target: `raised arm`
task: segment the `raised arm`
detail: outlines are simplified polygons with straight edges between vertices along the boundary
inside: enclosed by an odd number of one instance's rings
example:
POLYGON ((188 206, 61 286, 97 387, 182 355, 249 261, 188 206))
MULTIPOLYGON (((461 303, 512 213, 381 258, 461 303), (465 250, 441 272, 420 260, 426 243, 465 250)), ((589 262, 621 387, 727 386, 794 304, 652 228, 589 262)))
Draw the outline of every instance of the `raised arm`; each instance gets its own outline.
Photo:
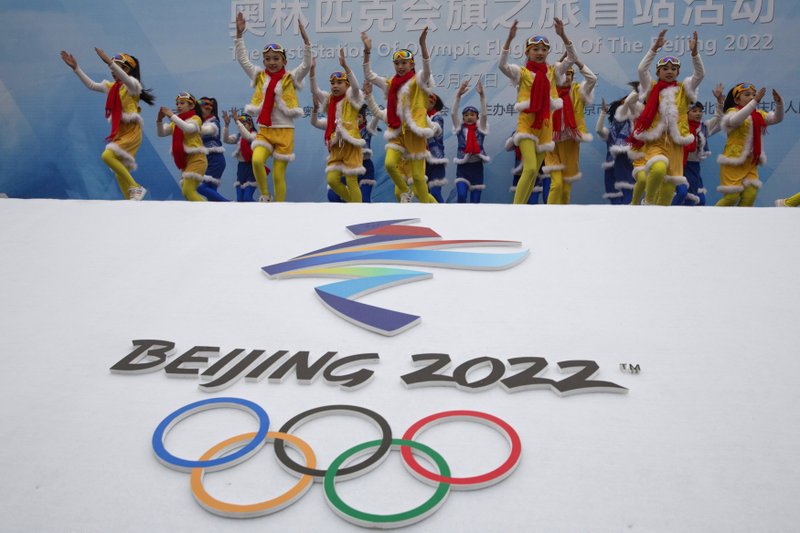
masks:
POLYGON ((773 99, 775 103, 775 111, 769 112, 765 118, 765 122, 769 125, 776 124, 782 121, 784 117, 784 108, 783 99, 777 91, 773 89, 772 92, 773 99))
POLYGON ((185 133, 199 133, 201 128, 197 124, 195 121, 184 121, 170 109, 162 106, 160 114, 167 117, 179 128, 185 133))
POLYGON ((239 12, 236 19, 236 37, 234 41, 236 58, 241 67, 250 80, 254 80, 257 75, 261 70, 251 63, 248 57, 247 51, 244 45, 242 36, 246 29, 246 22, 243 13, 239 12))
POLYGON ((453 128, 454 132, 457 132, 461 126, 460 104, 461 98, 468 90, 469 79, 467 78, 462 82, 457 91, 451 110, 451 117, 453 124, 453 128))
POLYGON ((358 79, 348 65, 346 61, 345 52, 343 48, 340 48, 339 59, 340 64, 347 76, 350 85, 349 90, 351 103, 356 107, 359 108, 364 104, 363 97, 359 84, 358 79))
POLYGON ((319 105, 319 101, 315 98, 314 98, 312 111, 310 117, 310 121, 313 126, 319 129, 323 130, 327 130, 327 121, 323 120, 318 117, 319 105))
POLYGON ((565 74, 567 69, 577 62, 577 56, 573 44, 567 36, 565 31, 563 21, 556 17, 554 20, 554 27, 557 34, 563 41, 565 48, 566 56, 564 60, 557 62, 554 66, 556 80, 562 80, 565 74))
POLYGON ((692 77, 685 83, 689 85, 688 92, 696 94, 697 89, 704 78, 705 73, 704 70, 704 66, 701 57, 698 53, 697 45, 698 39, 697 32, 695 31, 692 38, 689 43, 693 65, 693 69, 694 69, 692 77))
POLYGON ((518 21, 515 19, 509 31, 507 39, 501 51, 499 61, 499 70, 511 80, 514 85, 519 85, 520 79, 520 68, 516 65, 512 65, 508 63, 508 57, 511 44, 516 35, 517 31, 518 21))
POLYGON ((594 96, 594 91, 597 81, 597 76, 583 63, 578 59, 576 59, 576 64, 585 80, 581 83, 580 90, 580 94, 586 104, 591 104, 594 96))
POLYGON ((387 80, 372 71, 370 64, 370 58, 372 45, 372 41, 369 37, 366 32, 361 32, 361 39, 364 46, 364 52, 363 71, 365 80, 380 88, 382 91, 386 92, 388 87, 387 80))
POLYGON ((95 51, 100 58, 113 72, 120 81, 124 84, 131 95, 138 96, 142 93, 142 85, 137 79, 129 75, 103 51, 101 48, 95 47, 95 51))
POLYGON ((638 74, 641 91, 649 92, 650 86, 652 82, 652 78, 650 73, 650 69, 657 53, 664 44, 665 40, 665 35, 667 30, 662 30, 659 34, 657 40, 647 52, 638 67, 638 74))
POLYGON ((312 46, 308 36, 306 30, 301 21, 298 20, 298 28, 304 43, 303 59, 300 65, 291 72, 292 78, 297 86, 302 86, 303 79, 308 75, 312 61, 312 46))
POLYGON ((312 97, 314 101, 325 102, 329 96, 329 93, 320 89, 316 81, 316 59, 312 57, 310 68, 310 86, 312 97))
POLYGON ((605 121, 607 117, 608 108, 604 97, 602 100, 602 107, 601 112, 598 116, 595 130, 600 138, 604 141, 608 139, 609 131, 605 125, 605 121))
POLYGON ((742 125, 745 121, 757 108, 758 104, 765 93, 765 89, 763 88, 758 91, 755 99, 752 100, 742 108, 734 112, 725 114, 722 124, 728 132, 742 125))
POLYGON ((87 76, 78 65, 77 61, 71 53, 62 50, 60 53, 61 58, 73 71, 76 75, 84 84, 89 89, 98 92, 107 92, 108 88, 105 84, 96 82, 87 76))
POLYGON ((160 137, 166 137, 171 135, 172 131, 171 127, 167 125, 162 122, 166 115, 163 110, 167 108, 161 107, 156 118, 157 134, 160 137))
POLYGON ((724 112, 724 89, 722 83, 716 85, 712 92, 714 94, 716 101, 715 112, 713 116, 705 122, 707 130, 709 136, 713 135, 721 131, 721 123, 724 112))
POLYGON ((479 123, 478 125, 480 130, 481 130, 485 136, 489 133, 488 126, 488 109, 484 89, 480 80, 479 79, 476 85, 476 91, 479 93, 481 109, 479 123))

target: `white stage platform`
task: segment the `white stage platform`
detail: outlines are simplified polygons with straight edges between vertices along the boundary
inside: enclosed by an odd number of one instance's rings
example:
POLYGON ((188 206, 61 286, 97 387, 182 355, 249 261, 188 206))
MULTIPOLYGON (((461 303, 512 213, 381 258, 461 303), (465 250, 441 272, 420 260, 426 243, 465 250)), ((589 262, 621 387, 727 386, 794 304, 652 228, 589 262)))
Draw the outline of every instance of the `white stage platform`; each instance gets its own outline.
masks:
MULTIPOLYGON (((0 418, 5 438, 0 486, 0 531, 359 531, 330 508, 318 482, 296 503, 271 515, 236 521, 207 512, 193 499, 189 474, 166 468, 157 458, 150 441, 157 426, 170 413, 192 402, 222 397, 249 399, 267 410, 272 431, 307 409, 334 404, 358 405, 381 414, 399 439, 415 421, 442 411, 472 409, 505 420, 519 435, 523 451, 515 470, 499 483, 477 491, 451 490, 440 509, 407 531, 793 531, 800 520, 800 429, 797 332, 800 209, 643 208, 600 206, 238 204, 10 200, 0 200, 0 351, 6 374, 0 418), (460 252, 508 253, 529 250, 528 258, 513 268, 491 272, 410 266, 434 277, 371 294, 359 301, 423 317, 418 325, 390 338, 345 322, 323 305, 313 289, 336 280, 320 278, 270 279, 260 269, 352 238, 345 227, 374 221, 416 219, 446 239, 520 240, 521 248, 453 248, 460 252), (375 372, 370 381, 350 392, 322 373, 311 383, 266 372, 260 381, 241 378, 228 387, 205 393, 205 379, 193 374, 175 380, 164 368, 148 373, 111 373, 139 338, 174 342, 172 361, 194 347, 218 347, 219 356, 194 366, 204 372, 232 350, 297 353, 308 350, 312 362, 336 351, 333 361, 357 354, 378 354, 378 359, 341 368, 333 377, 362 369, 375 372), (490 380, 488 363, 463 376, 461 381, 493 383, 478 392, 452 386, 406 387, 401 377, 416 371, 413 354, 449 354, 453 364, 445 375, 481 356, 505 363, 504 380, 513 374, 509 359, 542 357, 548 365, 537 377, 560 383, 575 371, 558 372, 559 361, 592 361, 600 367, 594 378, 628 389, 616 394, 598 386, 580 394, 559 395, 552 386, 512 392, 490 380), (639 374, 621 370, 620 364, 634 365, 639 374)), ((381 466, 363 477, 337 482, 337 493, 351 506, 373 513, 399 513, 423 504, 436 490, 410 476, 397 452, 392 452, 381 466)), ((455 477, 479 475, 502 464, 511 449, 499 432, 481 424, 452 420, 417 437, 445 457, 455 477)), ((248 504, 280 495, 297 482, 277 462, 270 442, 248 462, 205 477, 206 489, 218 499, 248 504)), ((200 413, 177 425, 164 442, 171 454, 194 459, 221 440, 259 428, 251 416, 229 408, 200 413)), ((346 449, 381 436, 373 424, 347 415, 309 421, 294 433, 309 442, 323 468, 346 449)))

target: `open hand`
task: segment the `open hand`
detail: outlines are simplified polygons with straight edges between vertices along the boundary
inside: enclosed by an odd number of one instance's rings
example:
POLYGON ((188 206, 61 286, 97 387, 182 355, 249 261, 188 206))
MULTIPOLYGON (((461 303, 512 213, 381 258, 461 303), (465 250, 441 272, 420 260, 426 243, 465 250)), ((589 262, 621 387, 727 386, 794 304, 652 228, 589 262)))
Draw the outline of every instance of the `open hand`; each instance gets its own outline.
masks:
POLYGON ((62 50, 60 53, 61 58, 64 62, 66 64, 71 68, 75 70, 78 66, 77 62, 73 55, 68 52, 62 50))

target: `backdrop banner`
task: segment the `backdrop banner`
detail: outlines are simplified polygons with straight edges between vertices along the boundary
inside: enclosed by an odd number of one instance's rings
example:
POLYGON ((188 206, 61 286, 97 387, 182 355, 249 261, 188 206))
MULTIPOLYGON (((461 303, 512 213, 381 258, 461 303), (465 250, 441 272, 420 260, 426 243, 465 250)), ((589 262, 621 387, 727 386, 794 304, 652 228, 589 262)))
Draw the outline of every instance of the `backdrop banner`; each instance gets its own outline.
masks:
MULTIPOLYGON (((449 114, 458 86, 466 78, 474 88, 462 98, 462 106, 479 106, 474 84, 479 78, 486 89, 490 133, 484 145, 492 163, 487 164, 483 202, 510 203, 514 154, 505 150, 505 142, 517 126, 516 91, 498 68, 499 54, 514 19, 521 21, 509 60, 522 65, 525 39, 534 34, 545 34, 554 45, 549 59, 556 62, 564 50, 553 29, 553 17, 561 17, 581 59, 599 78, 593 102, 584 109, 588 128, 593 131, 604 98, 609 104, 628 93, 627 82, 637 79, 637 66, 661 29, 668 29, 663 54, 683 58, 682 78, 691 74, 688 44, 694 30, 707 73, 698 94, 709 118, 717 105, 711 91, 718 82, 727 89, 744 80, 770 88, 760 107, 774 110, 771 88, 777 89, 786 101, 786 119, 770 129, 764 145, 769 158, 759 174, 764 184, 756 203, 765 207, 800 190, 796 144, 800 131, 796 118, 800 105, 793 90, 800 81, 794 64, 798 42, 796 29, 800 8, 796 2, 773 0, 632 0, 414 0, 399 2, 388 0, 240 0, 167 3, 153 0, 117 1, 113 6, 52 0, 7 0, 3 7, 0 67, 0 117, 6 129, 0 139, 0 193, 19 198, 116 199, 121 196, 115 180, 100 158, 109 126, 104 117, 104 96, 87 90, 58 56, 61 49, 73 53, 82 69, 95 80, 110 79, 109 69, 95 56, 94 47, 133 54, 139 59, 143 84, 157 95, 156 107, 143 106, 144 136, 135 176, 148 190, 148 199, 181 199, 177 173, 170 155, 170 140, 157 137, 154 121, 160 104, 172 107, 180 91, 217 98, 221 108, 244 107, 253 92, 234 56, 233 43, 235 13, 243 13, 249 26, 243 40, 255 65, 265 44, 276 41, 286 46, 289 69, 300 64, 302 47, 297 21, 305 23, 318 60, 317 75, 324 90, 330 73, 339 69, 338 50, 343 47, 355 74, 363 81, 360 31, 367 31, 374 42, 372 69, 386 77, 394 73, 390 55, 399 48, 417 49, 421 30, 428 25, 435 89, 445 103, 444 153, 452 162, 457 146, 449 114)), ((296 121, 296 160, 288 167, 288 201, 326 201, 324 133, 310 126, 311 95, 307 85, 298 95, 306 116, 296 121)), ((603 172, 606 144, 596 137, 582 146, 580 168, 584 178, 573 186, 572 203, 603 204, 603 172)), ((716 161, 725 141, 723 133, 710 138, 711 157, 702 164, 709 204, 718 201, 719 167, 716 161)), ((381 134, 372 138, 377 181, 374 201, 394 201, 393 188, 383 168, 385 142, 381 134)), ((227 167, 219 190, 228 198, 235 198, 236 163, 227 145, 227 167)), ((449 164, 444 199, 455 201, 455 164, 449 164)))

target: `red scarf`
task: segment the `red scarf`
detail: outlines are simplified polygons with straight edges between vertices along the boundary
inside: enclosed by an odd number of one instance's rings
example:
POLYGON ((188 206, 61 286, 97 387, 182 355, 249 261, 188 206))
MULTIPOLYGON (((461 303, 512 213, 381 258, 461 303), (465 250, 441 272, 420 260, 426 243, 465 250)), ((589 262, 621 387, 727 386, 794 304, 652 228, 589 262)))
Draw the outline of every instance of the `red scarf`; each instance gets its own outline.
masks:
POLYGON ((400 128, 402 124, 399 116, 397 113, 397 97, 400 90, 405 83, 415 76, 415 70, 413 69, 401 76, 396 76, 392 78, 387 98, 387 125, 394 130, 400 128))
POLYGON ((242 136, 240 139, 239 144, 240 153, 245 162, 249 163, 252 161, 253 151, 250 143, 247 139, 242 136))
POLYGON ((328 109, 327 124, 325 132, 325 140, 326 146, 329 146, 331 138, 335 130, 336 122, 336 114, 337 104, 345 98, 345 94, 338 96, 331 95, 329 99, 328 109))
MULTIPOLYGON (((184 139, 184 131, 176 124, 173 129, 172 144, 172 151, 173 159, 178 169, 184 170, 186 166, 186 154, 183 143, 184 139)), ((188 121, 192 117, 197 115, 193 109, 178 115, 178 117, 184 121, 188 121)))
POLYGON ((535 113, 533 129, 537 129, 541 128, 544 121, 550 118, 550 81, 547 77, 547 73, 548 67, 546 63, 539 63, 528 61, 525 67, 534 74, 534 78, 530 94, 529 107, 526 113, 535 113))
POLYGON ((690 132, 694 136, 694 140, 689 144, 684 146, 683 163, 685 166, 687 162, 689 154, 695 152, 697 148, 697 132, 702 122, 690 120, 688 121, 690 132))
POLYGON ((466 141, 465 154, 480 154, 481 151, 476 134, 477 124, 464 124, 463 127, 467 129, 466 141))
POLYGON ((120 93, 122 82, 120 81, 116 81, 109 90, 107 97, 105 112, 105 118, 111 118, 111 124, 112 128, 110 133, 105 140, 107 142, 111 142, 117 135, 122 116, 122 105, 120 93))
POLYGON ((263 125, 268 127, 272 125, 271 117, 275 102, 275 97, 276 87, 279 81, 283 78, 286 73, 285 69, 281 67, 281 70, 273 74, 268 74, 269 80, 265 93, 261 111, 257 120, 257 124, 263 125))
POLYGON ((753 127, 752 162, 753 164, 758 165, 762 154, 762 137, 766 130, 766 123, 762 114, 756 109, 750 115, 753 127))
POLYGON ((634 129, 634 135, 643 132, 650 128, 659 108, 660 93, 664 88, 676 86, 677 82, 670 82, 658 81, 654 86, 648 96, 644 110, 636 121, 634 129))
POLYGON ((553 116, 553 128, 554 132, 560 132, 562 129, 562 117, 564 118, 565 128, 571 131, 573 131, 577 129, 573 104, 571 98, 571 87, 558 87, 557 89, 559 97, 562 99, 563 103, 562 109, 556 110, 553 116))

